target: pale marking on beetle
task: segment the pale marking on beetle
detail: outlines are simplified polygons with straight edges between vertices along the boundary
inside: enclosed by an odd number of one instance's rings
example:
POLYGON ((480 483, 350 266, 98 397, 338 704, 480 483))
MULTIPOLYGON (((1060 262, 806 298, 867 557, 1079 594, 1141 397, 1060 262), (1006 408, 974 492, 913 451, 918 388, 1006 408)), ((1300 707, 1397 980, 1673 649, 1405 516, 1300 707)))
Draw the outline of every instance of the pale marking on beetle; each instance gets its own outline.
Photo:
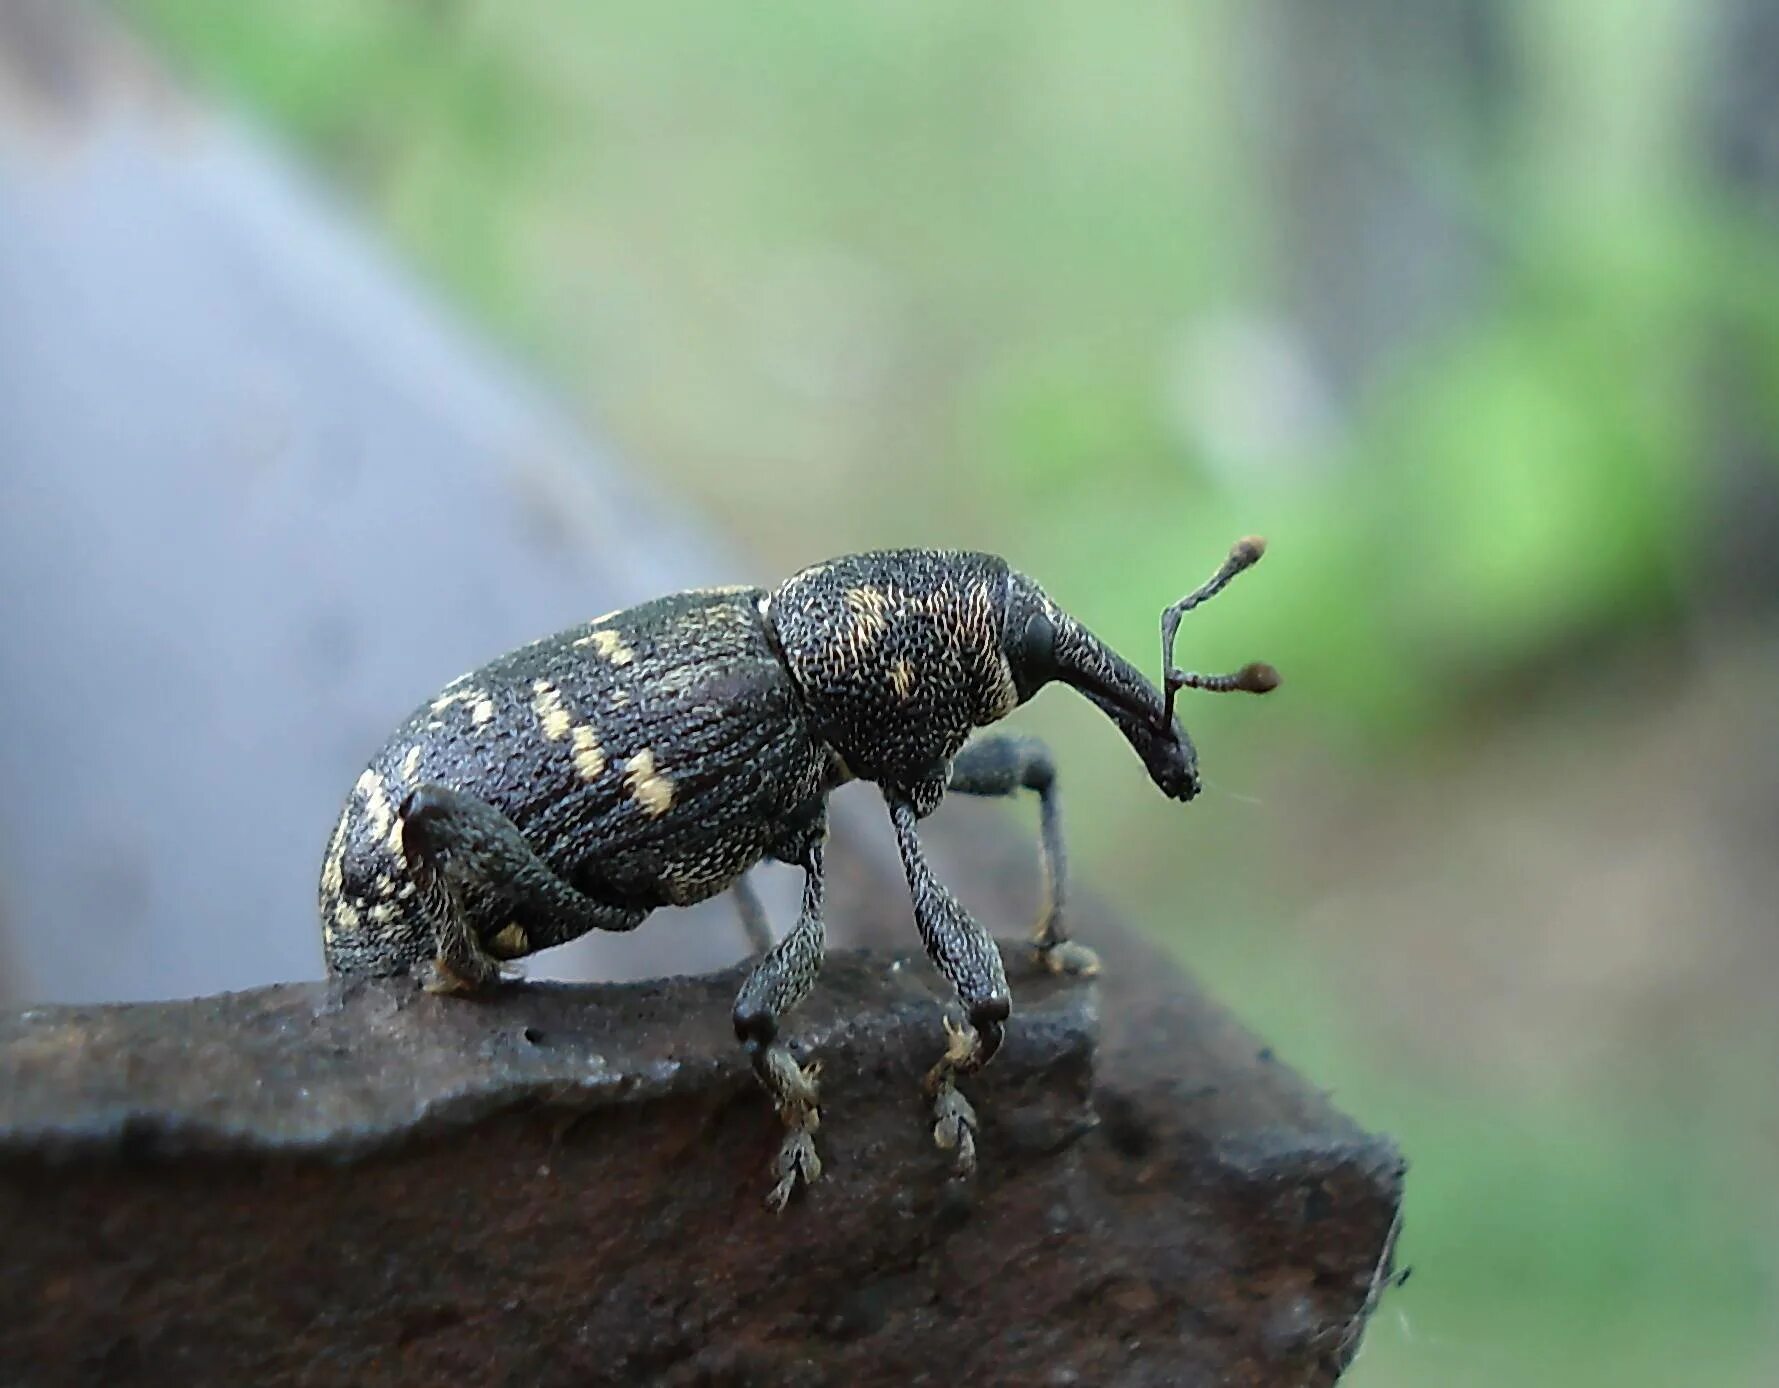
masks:
POLYGON ((571 643, 577 647, 592 646, 597 654, 615 666, 626 666, 634 660, 634 651, 626 644, 618 633, 609 629, 601 628, 592 631, 571 643))
POLYGON ((915 676, 913 668, 905 658, 900 658, 891 666, 889 677, 899 699, 906 701, 911 693, 915 683, 915 676))
POLYGON ((886 629, 889 600, 880 589, 862 584, 845 590, 844 601, 852 620, 853 635, 863 644, 873 643, 881 637, 886 629))
POLYGON ((625 766, 625 773, 630 795, 650 817, 659 817, 671 806, 674 792, 672 779, 657 770, 652 749, 644 748, 629 759, 625 766))
POLYGON ((472 727, 480 727, 492 720, 495 712, 495 706, 492 699, 484 697, 475 703, 471 712, 471 719, 472 727))
POLYGON ((324 922, 323 935, 325 944, 330 946, 335 942, 336 934, 332 924, 324 922))
POLYGON ((405 820, 398 814, 394 819, 385 840, 385 845, 389 852, 399 858, 405 858, 404 830, 405 820))
POLYGON ((482 696, 482 692, 472 688, 457 688, 447 687, 447 690, 434 699, 429 706, 429 710, 435 714, 443 713, 455 704, 472 702, 482 696))
POLYGON ((401 777, 404 783, 412 783, 417 776, 421 757, 421 748, 417 744, 409 748, 402 761, 400 771, 401 777))
POLYGON ((990 721, 997 721, 1013 711, 1019 704, 1018 692, 1010 662, 1004 652, 999 655, 999 666, 998 673, 1000 677, 996 703, 989 709, 990 721))
POLYGON ((629 689, 619 688, 611 695, 611 703, 614 708, 626 708, 633 702, 633 697, 629 689))
POLYGON ((492 951, 507 957, 522 955, 528 952, 529 943, 526 933, 517 922, 511 922, 489 940, 492 951))
POLYGON ((370 907, 368 913, 369 918, 372 922, 380 924, 386 923, 395 918, 397 912, 394 906, 386 902, 379 902, 370 907))
POLYGON ((323 867, 322 886, 325 893, 331 897, 337 896, 343 888, 343 865, 347 820, 347 814, 342 814, 331 837, 323 867))
POLYGON ((340 928, 348 930, 356 930, 360 924, 360 916, 355 907, 349 902, 342 901, 337 905, 334 915, 335 922, 340 928))
POLYGON ((561 740, 569 735, 572 720, 563 703, 561 693, 547 680, 539 679, 534 681, 532 707, 541 724, 545 736, 552 741, 561 740))
POLYGON ((572 730, 573 759, 577 772, 583 780, 590 782, 598 778, 606 768, 607 762, 602 748, 592 727, 585 723, 575 725, 572 730))
POLYGON ((382 778, 375 770, 367 768, 358 779, 355 789, 366 798, 366 813, 370 821, 372 838, 383 838, 388 834, 395 813, 382 778))
POLYGON ((378 897, 386 899, 396 895, 396 883, 393 877, 386 873, 381 873, 377 878, 374 884, 374 889, 378 897))

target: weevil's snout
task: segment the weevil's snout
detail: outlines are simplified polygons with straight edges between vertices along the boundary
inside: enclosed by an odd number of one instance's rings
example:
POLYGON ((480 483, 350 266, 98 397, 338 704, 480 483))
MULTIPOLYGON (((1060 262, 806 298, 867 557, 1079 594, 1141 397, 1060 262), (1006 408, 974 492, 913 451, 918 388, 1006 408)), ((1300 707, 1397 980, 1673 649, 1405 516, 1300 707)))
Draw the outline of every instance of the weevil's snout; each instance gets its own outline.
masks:
POLYGON ((1157 736, 1144 755, 1145 766, 1152 781, 1167 798, 1185 803, 1194 799, 1202 788, 1195 751, 1191 741, 1176 719, 1168 735, 1157 736))

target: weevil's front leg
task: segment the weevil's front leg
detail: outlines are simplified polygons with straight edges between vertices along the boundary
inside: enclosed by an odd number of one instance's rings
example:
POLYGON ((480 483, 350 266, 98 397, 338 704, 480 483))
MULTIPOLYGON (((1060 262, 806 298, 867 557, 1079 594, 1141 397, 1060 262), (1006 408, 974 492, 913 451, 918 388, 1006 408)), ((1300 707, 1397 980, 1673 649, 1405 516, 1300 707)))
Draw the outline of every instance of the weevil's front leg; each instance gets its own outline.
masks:
POLYGON ((1055 974, 1093 975, 1099 971, 1099 961, 1093 950, 1069 940, 1064 911, 1066 900, 1066 856, 1062 832, 1054 762, 1048 748, 1038 739, 1008 734, 993 734, 973 740, 955 759, 947 789, 978 796, 1010 796, 1025 788, 1037 792, 1040 804, 1040 847, 1046 885, 1046 900, 1033 934, 1033 943, 1041 962, 1055 974))
POLYGON ((564 881, 537 856, 512 821, 481 799, 440 785, 427 783, 408 795, 401 806, 403 854, 437 938, 437 954, 426 987, 433 992, 466 992, 499 978, 500 963, 573 939, 592 930, 627 931, 641 922, 648 912, 600 903, 564 881))
POLYGON ((946 1018, 949 1048, 927 1077, 926 1086, 934 1101, 935 1141, 943 1149, 954 1151, 957 1175, 968 1176, 975 1170, 978 1120, 968 1100, 956 1089, 956 1078, 981 1070, 999 1049, 1012 1005, 999 952, 992 940, 931 872, 918 838, 916 809, 908 800, 891 796, 888 803, 912 897, 917 926, 928 954, 939 971, 954 985, 970 1022, 962 1028, 946 1018))
POLYGON ((822 842, 819 837, 812 840, 803 853, 804 891, 800 916, 794 928, 766 953, 750 974, 737 997, 733 1013, 735 1032, 746 1048, 757 1076, 772 1098, 788 1131, 773 1166, 776 1182, 766 1200, 773 1209, 782 1211, 799 1182, 810 1184, 820 1177, 822 1167, 813 1138, 820 1121, 816 1075, 820 1065, 801 1066, 777 1037, 780 1020, 808 994, 820 970, 825 940, 823 909, 825 882, 822 842))

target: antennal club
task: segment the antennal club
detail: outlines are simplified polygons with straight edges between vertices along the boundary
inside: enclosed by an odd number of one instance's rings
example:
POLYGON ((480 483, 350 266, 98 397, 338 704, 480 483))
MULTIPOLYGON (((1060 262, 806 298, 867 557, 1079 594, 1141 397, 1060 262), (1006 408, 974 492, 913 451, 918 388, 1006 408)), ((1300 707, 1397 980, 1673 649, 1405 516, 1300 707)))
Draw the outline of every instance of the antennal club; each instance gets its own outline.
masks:
POLYGON ((1217 692, 1241 691, 1259 694, 1275 689, 1281 681, 1278 672, 1268 664, 1253 661, 1232 674, 1205 675, 1179 670, 1173 665, 1173 648, 1180 621, 1185 614, 1218 594, 1240 573, 1257 563, 1265 552, 1265 540, 1257 536, 1248 536, 1237 542, 1217 571, 1203 585, 1163 611, 1161 624, 1164 701, 1161 729, 1164 733, 1172 727, 1175 695, 1179 689, 1188 688, 1217 692))

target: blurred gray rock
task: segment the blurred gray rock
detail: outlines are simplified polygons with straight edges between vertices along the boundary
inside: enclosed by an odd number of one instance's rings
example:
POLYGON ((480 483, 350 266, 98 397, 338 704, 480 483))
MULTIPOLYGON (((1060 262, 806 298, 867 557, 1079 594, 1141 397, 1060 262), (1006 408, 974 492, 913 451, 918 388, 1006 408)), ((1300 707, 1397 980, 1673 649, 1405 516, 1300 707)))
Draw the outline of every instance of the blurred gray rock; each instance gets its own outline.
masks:
MULTIPOLYGON (((361 764, 408 710, 456 674, 524 641, 661 590, 744 577, 721 545, 660 504, 552 402, 474 340, 251 131, 168 90, 127 45, 76 7, 0 6, 0 692, 0 997, 74 1001, 189 995, 320 974, 313 888, 324 841, 361 764)), ((617 977, 723 964, 741 948, 725 902, 665 929, 571 946, 536 971, 617 977)))

